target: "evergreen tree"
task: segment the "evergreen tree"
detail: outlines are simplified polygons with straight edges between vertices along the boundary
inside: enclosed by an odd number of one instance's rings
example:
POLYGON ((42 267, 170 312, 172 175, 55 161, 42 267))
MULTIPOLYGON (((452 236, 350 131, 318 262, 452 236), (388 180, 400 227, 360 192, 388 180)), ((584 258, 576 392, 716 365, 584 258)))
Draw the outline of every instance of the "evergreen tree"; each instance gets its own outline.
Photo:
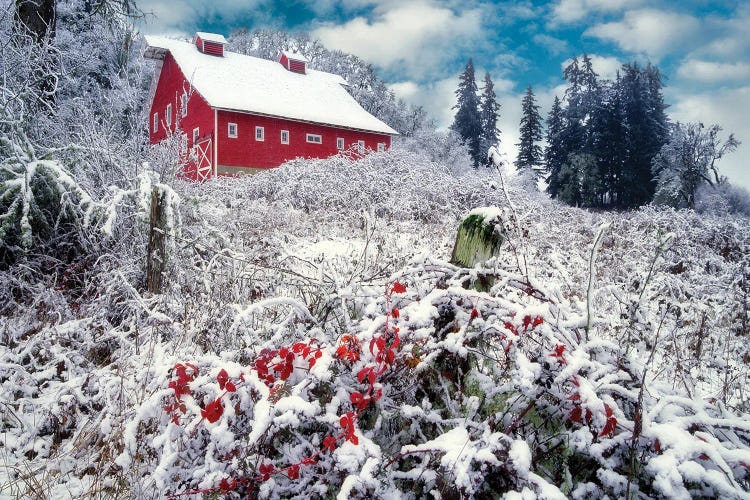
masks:
POLYGON ((457 111, 451 128, 458 133, 463 142, 467 145, 475 167, 478 167, 484 154, 480 152, 480 139, 482 132, 481 120, 479 110, 479 103, 477 95, 477 88, 475 78, 475 72, 472 60, 470 57, 463 73, 459 76, 459 84, 456 91, 457 103, 454 107, 457 111))
POLYGON ((548 174, 548 185, 547 190, 553 199, 558 196, 562 184, 561 171, 562 166, 565 160, 565 147, 563 134, 564 124, 563 111, 560 99, 556 96, 547 119, 547 135, 546 133, 547 146, 545 150, 545 169, 548 174))
MULTIPOLYGON (((500 132, 497 127, 498 114, 500 106, 496 99, 495 89, 489 73, 486 73, 484 79, 484 86, 480 101, 480 109, 481 131, 479 151, 485 158, 490 147, 498 145, 500 132)), ((489 161, 486 165, 490 166, 489 161)))
POLYGON ((656 185, 651 173, 651 166, 653 159, 667 140, 668 122, 661 90, 663 86, 658 69, 650 65, 643 71, 636 63, 624 65, 620 91, 623 97, 623 106, 624 121, 628 132, 629 152, 620 187, 622 197, 618 201, 618 205, 624 208, 636 207, 650 202, 653 198, 656 185))
POLYGON ((525 169, 531 169, 543 165, 543 152, 541 147, 538 143, 543 137, 542 121, 532 88, 529 86, 522 101, 522 114, 519 131, 520 138, 518 155, 515 165, 518 170, 525 169))

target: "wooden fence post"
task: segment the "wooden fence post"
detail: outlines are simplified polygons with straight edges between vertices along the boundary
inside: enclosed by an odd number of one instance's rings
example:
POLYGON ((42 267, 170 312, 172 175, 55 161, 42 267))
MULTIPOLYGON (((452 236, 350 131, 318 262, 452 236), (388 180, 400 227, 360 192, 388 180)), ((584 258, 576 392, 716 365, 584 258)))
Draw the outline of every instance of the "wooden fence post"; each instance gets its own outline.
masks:
POLYGON ((147 262, 147 287, 148 291, 154 294, 161 294, 164 280, 163 276, 166 266, 167 261, 166 248, 166 216, 167 192, 155 186, 152 190, 150 217, 150 227, 147 262))

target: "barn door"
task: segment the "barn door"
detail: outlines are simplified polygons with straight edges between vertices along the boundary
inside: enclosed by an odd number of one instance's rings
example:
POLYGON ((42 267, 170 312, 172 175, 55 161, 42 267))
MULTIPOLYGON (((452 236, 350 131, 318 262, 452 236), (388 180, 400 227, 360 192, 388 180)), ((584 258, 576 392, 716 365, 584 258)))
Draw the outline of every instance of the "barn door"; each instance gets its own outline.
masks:
POLYGON ((196 180, 200 182, 210 178, 213 172, 212 157, 213 159, 212 148, 212 138, 209 136, 195 144, 196 166, 196 180))

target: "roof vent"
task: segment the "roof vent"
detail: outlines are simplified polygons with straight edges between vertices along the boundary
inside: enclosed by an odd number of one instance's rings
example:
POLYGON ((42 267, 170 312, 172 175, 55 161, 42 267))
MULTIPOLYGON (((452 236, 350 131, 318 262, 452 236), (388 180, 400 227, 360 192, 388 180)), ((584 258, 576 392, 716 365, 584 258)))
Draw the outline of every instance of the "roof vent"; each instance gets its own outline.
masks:
POLYGON ((309 60, 304 56, 296 52, 286 51, 282 51, 280 57, 280 62, 287 70, 298 73, 305 74, 306 72, 306 64, 309 60))
POLYGON ((195 38, 195 43, 199 51, 200 51, 206 54, 223 57, 224 53, 224 47, 227 43, 227 41, 223 35, 203 32, 197 32, 195 38))

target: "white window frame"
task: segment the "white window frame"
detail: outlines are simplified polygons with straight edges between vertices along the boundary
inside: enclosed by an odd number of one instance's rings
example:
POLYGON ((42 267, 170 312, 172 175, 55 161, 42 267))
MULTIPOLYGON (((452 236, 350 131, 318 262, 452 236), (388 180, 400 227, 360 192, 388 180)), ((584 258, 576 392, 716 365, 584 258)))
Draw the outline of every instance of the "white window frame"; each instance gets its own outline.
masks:
POLYGON ((365 141, 363 140, 358 140, 357 143, 359 152, 364 152, 365 150, 365 141))
POLYGON ((264 127, 262 126, 256 126, 255 129, 255 140, 258 141, 263 142, 264 140, 264 127))
POLYGON ((306 133, 306 142, 316 144, 322 144, 322 136, 319 134, 306 133))
POLYGON ((232 122, 228 122, 227 135, 227 137, 232 138, 237 138, 238 136, 238 127, 237 123, 232 122), (232 129, 234 129, 234 132, 232 132, 232 129))
POLYGON ((337 143, 336 143, 338 151, 339 150, 343 150, 345 146, 345 143, 344 138, 340 137, 337 137, 337 143))
POLYGON ((384 152, 385 150, 385 143, 380 142, 378 143, 377 144, 377 151, 380 152, 384 152))
POLYGON ((287 130, 281 130, 280 133, 280 140, 281 144, 289 144, 289 131, 287 130))
POLYGON ((200 135, 200 131, 198 126, 193 129, 193 133, 192 137, 193 141, 193 145, 195 145, 198 141, 200 135))
POLYGON ((152 128, 154 133, 158 132, 159 128, 159 119, 158 112, 155 112, 153 115, 153 123, 152 128))
POLYGON ((165 118, 167 127, 171 127, 172 123, 172 104, 170 103, 166 105, 165 118))
POLYGON ((186 117, 188 112, 188 97, 187 93, 183 93, 180 98, 180 105, 181 117, 186 117))

